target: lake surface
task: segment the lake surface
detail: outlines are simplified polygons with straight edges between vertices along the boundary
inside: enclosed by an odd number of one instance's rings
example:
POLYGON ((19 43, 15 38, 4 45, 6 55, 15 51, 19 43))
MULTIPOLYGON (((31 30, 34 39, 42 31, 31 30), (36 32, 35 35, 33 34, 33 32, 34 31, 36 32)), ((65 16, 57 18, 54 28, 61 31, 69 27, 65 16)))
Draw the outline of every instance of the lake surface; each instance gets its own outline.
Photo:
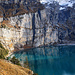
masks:
POLYGON ((38 73, 38 75, 75 75, 75 46, 48 46, 44 47, 31 49, 27 51, 20 51, 13 54, 15 57, 19 59, 22 63, 25 62, 26 57, 27 57, 30 65, 31 70, 32 70, 36 73, 38 73))

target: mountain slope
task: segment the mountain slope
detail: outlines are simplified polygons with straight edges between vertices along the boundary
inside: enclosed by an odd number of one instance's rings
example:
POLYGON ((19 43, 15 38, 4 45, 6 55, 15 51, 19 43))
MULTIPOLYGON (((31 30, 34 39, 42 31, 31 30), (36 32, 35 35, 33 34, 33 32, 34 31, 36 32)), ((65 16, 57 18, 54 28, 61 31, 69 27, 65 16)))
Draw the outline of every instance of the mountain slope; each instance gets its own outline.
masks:
MULTIPOLYGON (((47 4, 46 10, 47 14, 46 12, 47 16, 47 19, 49 23, 53 26, 58 26, 58 38, 61 44, 62 43, 71 43, 71 42, 75 43, 75 5, 74 3, 72 7, 68 7, 64 6, 64 9, 60 10, 60 6, 61 7, 58 3, 52 3, 48 5, 47 4)), ((62 8, 63 8, 63 7, 62 6, 62 8)))
POLYGON ((15 65, 7 62, 8 61, 2 60, 0 58, 0 75, 32 75, 33 72, 31 70, 24 68, 20 66, 15 65))

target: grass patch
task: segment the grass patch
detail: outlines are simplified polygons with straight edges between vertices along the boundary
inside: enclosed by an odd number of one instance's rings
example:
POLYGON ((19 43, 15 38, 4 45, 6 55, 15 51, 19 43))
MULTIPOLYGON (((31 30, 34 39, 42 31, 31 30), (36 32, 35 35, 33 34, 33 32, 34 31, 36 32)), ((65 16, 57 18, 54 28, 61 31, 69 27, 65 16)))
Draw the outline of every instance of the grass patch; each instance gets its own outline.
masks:
POLYGON ((3 47, 1 43, 0 44, 0 59, 5 59, 5 57, 8 53, 9 51, 3 47))
POLYGON ((29 69, 16 65, 10 63, 5 60, 0 59, 0 69, 1 67, 0 71, 0 75, 32 75, 32 71, 29 69))

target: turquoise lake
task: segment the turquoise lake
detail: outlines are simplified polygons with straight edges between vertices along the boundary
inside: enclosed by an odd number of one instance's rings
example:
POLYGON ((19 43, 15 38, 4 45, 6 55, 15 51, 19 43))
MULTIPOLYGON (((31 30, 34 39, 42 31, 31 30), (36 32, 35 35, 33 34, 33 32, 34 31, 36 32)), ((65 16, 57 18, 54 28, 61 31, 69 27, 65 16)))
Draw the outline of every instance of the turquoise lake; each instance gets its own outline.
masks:
POLYGON ((15 57, 19 59, 22 63, 25 62, 25 58, 27 57, 28 59, 29 65, 31 69, 32 70, 36 73, 38 73, 38 75, 75 75, 75 46, 70 46, 72 45, 68 46, 49 46, 37 48, 30 49, 26 51, 24 50, 25 51, 20 51, 13 54, 15 57))

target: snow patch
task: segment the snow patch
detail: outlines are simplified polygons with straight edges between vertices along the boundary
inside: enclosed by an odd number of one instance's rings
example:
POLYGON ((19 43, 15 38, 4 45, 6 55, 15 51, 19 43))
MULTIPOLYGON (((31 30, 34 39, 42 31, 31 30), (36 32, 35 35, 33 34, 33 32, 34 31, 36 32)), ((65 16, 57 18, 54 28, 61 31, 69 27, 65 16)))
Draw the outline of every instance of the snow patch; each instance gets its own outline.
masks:
POLYGON ((60 7, 59 11, 60 10, 64 10, 66 8, 64 7, 60 7))
POLYGON ((71 0, 66 0, 58 1, 58 0, 56 1, 60 4, 58 5, 66 5, 70 7, 72 7, 74 2, 69 1, 71 0))
POLYGON ((40 1, 42 4, 49 3, 49 4, 53 2, 55 0, 40 0, 40 1))

